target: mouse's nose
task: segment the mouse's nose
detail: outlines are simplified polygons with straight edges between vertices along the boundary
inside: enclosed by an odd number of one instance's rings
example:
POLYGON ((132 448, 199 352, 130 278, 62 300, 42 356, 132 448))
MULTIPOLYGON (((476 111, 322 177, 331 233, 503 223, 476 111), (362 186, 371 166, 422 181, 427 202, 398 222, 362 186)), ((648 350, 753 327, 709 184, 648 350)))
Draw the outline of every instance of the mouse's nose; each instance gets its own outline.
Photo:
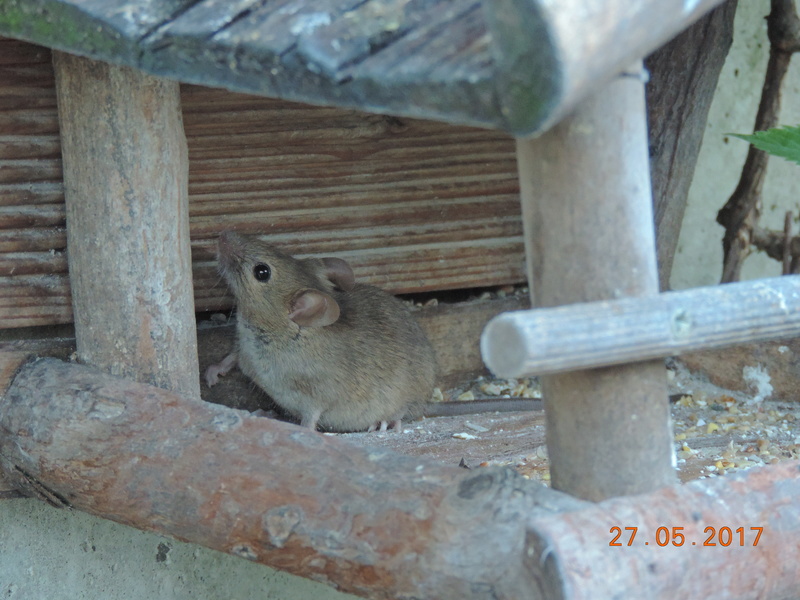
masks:
POLYGON ((232 266, 236 261, 244 258, 245 252, 246 241, 243 236, 232 231, 225 231, 220 234, 217 244, 217 256, 220 266, 232 266))

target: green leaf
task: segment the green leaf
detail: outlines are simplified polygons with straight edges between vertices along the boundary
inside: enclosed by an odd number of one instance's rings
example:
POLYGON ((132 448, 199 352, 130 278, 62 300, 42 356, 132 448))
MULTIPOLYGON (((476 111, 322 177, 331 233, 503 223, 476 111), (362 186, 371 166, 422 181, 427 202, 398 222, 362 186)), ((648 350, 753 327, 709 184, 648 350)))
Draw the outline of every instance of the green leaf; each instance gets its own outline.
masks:
POLYGON ((736 134, 728 134, 749 142, 758 149, 768 153, 794 162, 800 164, 800 126, 793 127, 789 126, 781 128, 775 128, 763 131, 756 132, 752 135, 736 134))

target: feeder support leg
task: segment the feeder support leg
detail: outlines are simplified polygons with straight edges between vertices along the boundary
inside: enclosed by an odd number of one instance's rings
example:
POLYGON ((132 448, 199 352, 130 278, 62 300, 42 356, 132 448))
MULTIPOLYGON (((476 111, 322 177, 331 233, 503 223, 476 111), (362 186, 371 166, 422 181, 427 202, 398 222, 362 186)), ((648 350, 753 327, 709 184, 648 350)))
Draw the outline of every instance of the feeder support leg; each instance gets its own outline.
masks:
POLYGON ((55 51, 54 56, 67 214, 68 256, 78 359, 114 374, 179 392, 190 397, 200 397, 188 219, 188 158, 181 113, 178 83, 155 78, 138 71, 55 51))
MULTIPOLYGON (((534 307, 546 307, 597 300, 658 294, 658 287, 643 82, 638 64, 633 75, 621 76, 585 102, 571 115, 538 139, 517 141, 517 150, 531 298, 534 307)), ((664 364, 661 360, 542 377, 553 487, 582 498, 597 501, 612 496, 642 493, 674 482, 672 436, 664 364)))

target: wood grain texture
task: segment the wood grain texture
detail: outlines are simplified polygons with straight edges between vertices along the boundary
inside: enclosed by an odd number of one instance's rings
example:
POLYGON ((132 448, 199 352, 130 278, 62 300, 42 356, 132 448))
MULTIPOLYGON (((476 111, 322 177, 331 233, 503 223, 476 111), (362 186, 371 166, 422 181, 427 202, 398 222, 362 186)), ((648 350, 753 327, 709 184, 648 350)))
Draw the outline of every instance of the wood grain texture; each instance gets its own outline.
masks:
POLYGON ((179 85, 130 69, 58 52, 54 58, 63 157, 68 241, 68 256, 78 360, 109 372, 199 398, 196 328, 191 273, 188 204, 188 156, 181 115, 179 85))
POLYGON ((797 509, 796 496, 800 491, 800 461, 789 461, 766 468, 754 468, 743 473, 670 487, 638 496, 612 499, 583 510, 557 515, 550 519, 533 518, 528 539, 533 557, 529 564, 537 569, 538 580, 547 582, 544 594, 545 598, 647 598, 663 600, 679 597, 715 600, 743 600, 752 598, 795 599, 800 585, 800 544, 800 513, 797 509), (620 547, 609 547, 616 528, 621 528, 620 547), (632 532, 625 527, 637 528, 633 544, 627 545, 632 532), (757 546, 756 533, 751 527, 763 527, 757 546), (726 573, 722 578, 707 576, 711 572, 726 573), (723 545, 728 538, 724 528, 732 532, 729 545, 723 545))
POLYGON ((690 187, 692 181, 709 111, 721 69, 731 44, 733 35, 733 20, 738 0, 727 0, 647 58, 644 63, 650 74, 650 81, 646 87, 650 141, 650 159, 660 283, 661 290, 667 290, 690 187))
POLYGON ((121 64, 177 80, 293 100, 502 129, 521 137, 540 132, 568 114, 587 94, 693 22, 721 0, 700 0, 688 4, 651 0, 628 3, 609 0, 570 0, 553 5, 539 0, 345 0, 292 0, 219 2, 215 0, 174 0, 170 2, 127 2, 123 0, 0 0, 0 33, 100 60, 121 64))
MULTIPOLYGON (((232 300, 217 275, 213 249, 217 233, 228 228, 265 235, 272 242, 295 254, 333 254, 350 261, 359 279, 396 292, 433 291, 523 282, 524 262, 513 140, 504 134, 456 126, 296 104, 186 85, 180 91, 189 152, 189 197, 196 307, 200 310, 229 309, 232 300)), ((0 190, 0 319, 6 328, 71 322, 72 318, 66 264, 66 238, 58 124, 49 51, 27 43, 0 39, 0 190)))
POLYGON ((734 345, 800 336, 800 276, 787 276, 740 283, 663 293, 655 297, 629 298, 510 313, 497 317, 487 326, 482 339, 483 355, 489 368, 500 377, 524 377, 630 363, 734 345))

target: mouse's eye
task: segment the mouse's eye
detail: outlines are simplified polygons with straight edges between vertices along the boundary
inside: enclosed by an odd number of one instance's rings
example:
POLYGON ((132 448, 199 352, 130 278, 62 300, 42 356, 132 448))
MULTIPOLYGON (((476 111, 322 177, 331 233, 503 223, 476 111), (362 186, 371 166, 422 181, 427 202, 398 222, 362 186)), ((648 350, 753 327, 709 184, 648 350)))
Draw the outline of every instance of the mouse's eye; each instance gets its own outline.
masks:
POLYGON ((253 274, 256 280, 261 282, 265 282, 269 280, 271 276, 271 268, 266 264, 260 263, 255 265, 253 269, 253 274))

